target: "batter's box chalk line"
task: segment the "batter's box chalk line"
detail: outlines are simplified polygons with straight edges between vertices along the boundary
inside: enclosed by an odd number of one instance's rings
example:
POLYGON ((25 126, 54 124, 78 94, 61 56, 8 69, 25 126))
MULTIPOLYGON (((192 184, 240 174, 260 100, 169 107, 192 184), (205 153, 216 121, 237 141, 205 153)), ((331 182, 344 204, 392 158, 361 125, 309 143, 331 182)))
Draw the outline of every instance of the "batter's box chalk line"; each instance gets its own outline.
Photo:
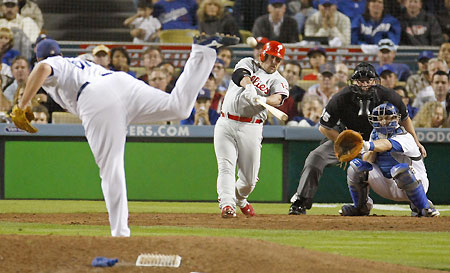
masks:
POLYGON ((157 254, 143 253, 138 256, 136 263, 136 266, 143 266, 164 267, 179 267, 181 263, 181 256, 177 255, 169 255, 157 254))

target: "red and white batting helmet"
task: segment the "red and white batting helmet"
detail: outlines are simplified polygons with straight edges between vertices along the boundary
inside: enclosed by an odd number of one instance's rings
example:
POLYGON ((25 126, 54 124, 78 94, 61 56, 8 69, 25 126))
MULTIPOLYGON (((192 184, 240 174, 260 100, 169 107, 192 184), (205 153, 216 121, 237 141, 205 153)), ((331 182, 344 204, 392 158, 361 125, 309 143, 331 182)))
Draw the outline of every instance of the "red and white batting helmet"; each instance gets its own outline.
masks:
POLYGON ((264 62, 266 54, 281 58, 282 59, 284 58, 285 52, 285 47, 280 42, 276 41, 269 41, 269 42, 265 44, 260 54, 260 59, 263 63, 264 62))

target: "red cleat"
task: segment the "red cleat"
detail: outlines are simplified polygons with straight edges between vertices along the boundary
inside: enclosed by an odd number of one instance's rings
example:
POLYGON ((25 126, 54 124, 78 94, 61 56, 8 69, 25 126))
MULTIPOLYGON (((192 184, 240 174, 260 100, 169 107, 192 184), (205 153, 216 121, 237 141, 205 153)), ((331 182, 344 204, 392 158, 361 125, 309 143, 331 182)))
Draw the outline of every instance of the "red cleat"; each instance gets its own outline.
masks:
POLYGON ((226 206, 222 208, 222 210, 221 214, 222 218, 232 218, 236 217, 236 211, 230 206, 226 206))
POLYGON ((254 216, 255 214, 255 212, 251 204, 250 203, 246 203, 248 204, 243 208, 240 208, 242 213, 247 216, 250 217, 254 216))

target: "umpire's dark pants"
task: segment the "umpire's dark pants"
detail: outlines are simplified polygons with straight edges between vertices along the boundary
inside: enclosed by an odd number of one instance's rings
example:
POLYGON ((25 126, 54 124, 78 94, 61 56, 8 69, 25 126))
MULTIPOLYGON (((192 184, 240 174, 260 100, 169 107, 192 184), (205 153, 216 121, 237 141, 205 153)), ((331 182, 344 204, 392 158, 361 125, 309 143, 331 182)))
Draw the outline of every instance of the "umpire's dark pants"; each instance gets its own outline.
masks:
POLYGON ((317 191, 319 181, 323 173, 324 168, 328 165, 335 164, 339 162, 335 155, 334 150, 334 144, 331 140, 327 140, 311 152, 306 159, 297 190, 297 193, 302 204, 305 208, 310 209, 312 205, 312 201, 314 196, 317 191))

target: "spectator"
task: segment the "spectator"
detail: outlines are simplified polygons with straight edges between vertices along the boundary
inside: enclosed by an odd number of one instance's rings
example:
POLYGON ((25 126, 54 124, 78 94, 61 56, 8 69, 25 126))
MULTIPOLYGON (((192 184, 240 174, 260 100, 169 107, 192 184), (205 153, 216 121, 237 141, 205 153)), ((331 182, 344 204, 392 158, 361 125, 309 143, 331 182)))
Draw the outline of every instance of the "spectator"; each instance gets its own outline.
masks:
POLYGON ((0 28, 0 56, 2 56, 2 63, 9 65, 7 66, 11 66, 11 63, 14 58, 20 55, 20 52, 14 49, 13 48, 14 42, 14 38, 13 34, 9 28, 4 27, 0 28))
POLYGON ((304 32, 304 26, 307 19, 312 15, 318 11, 313 6, 312 0, 304 0, 296 1, 294 0, 287 3, 288 9, 288 15, 292 16, 297 22, 298 28, 299 33, 303 34, 304 32))
POLYGON ((411 74, 410 70, 408 65, 401 63, 393 63, 396 55, 396 45, 389 39, 381 39, 378 44, 378 53, 377 57, 378 59, 378 63, 374 64, 374 68, 379 69, 377 68, 386 64, 392 65, 395 71, 394 71, 397 76, 399 81, 406 81, 411 74))
POLYGON ((226 75, 225 64, 223 60, 217 58, 213 68, 213 73, 215 77, 217 85, 217 90, 220 92, 226 92, 227 89, 229 84, 229 80, 232 78, 227 76, 228 80, 227 82, 226 75))
POLYGON ((414 101, 413 106, 421 109, 426 102, 433 101, 437 101, 442 104, 445 110, 447 106, 446 98, 450 88, 449 81, 449 76, 447 72, 440 70, 432 74, 431 82, 431 86, 429 86, 422 91, 418 93, 418 94, 414 101))
POLYGON ((3 12, 4 18, 0 19, 0 27, 6 27, 10 28, 14 32, 18 31, 15 29, 21 30, 25 34, 29 41, 35 41, 40 33, 40 29, 34 20, 28 17, 24 17, 19 14, 18 1, 16 0, 3 0, 2 8, 3 12))
POLYGON ((416 116, 413 121, 414 127, 417 128, 447 128, 446 122, 447 118, 447 114, 442 104, 436 101, 429 101, 421 108, 416 116))
POLYGON ((433 58, 433 51, 422 51, 419 55, 417 59, 417 63, 418 69, 417 73, 408 77, 405 88, 408 94, 415 97, 419 91, 425 88, 430 85, 430 81, 428 71, 428 61, 433 58))
POLYGON ((257 37, 256 40, 257 40, 257 44, 253 50, 253 57, 255 60, 259 60, 262 49, 267 42, 270 40, 265 37, 257 37))
POLYGON ((34 115, 35 119, 30 122, 33 124, 48 124, 49 122, 49 113, 47 108, 43 105, 37 105, 32 108, 32 111, 34 115))
POLYGON ((175 84, 177 80, 176 70, 175 66, 171 63, 167 62, 161 62, 157 67, 162 69, 162 70, 166 72, 168 84, 165 91, 168 93, 172 93, 171 92, 175 86, 175 84))
POLYGON ((223 60, 224 62, 225 68, 230 68, 230 65, 233 58, 233 52, 231 48, 227 47, 222 47, 220 48, 219 49, 217 55, 218 58, 223 60))
POLYGON ((396 85, 397 87, 398 80, 397 76, 395 73, 393 66, 388 64, 385 64, 385 65, 378 67, 376 71, 380 78, 381 83, 379 84, 381 85, 388 88, 393 89, 396 85))
POLYGON ((440 45, 443 41, 441 28, 435 16, 422 10, 422 0, 405 0, 404 2, 406 10, 403 13, 399 19, 402 28, 401 45, 412 45, 416 46, 420 45, 424 46, 429 45, 440 45))
POLYGON ((139 79, 147 83, 148 85, 149 75, 153 69, 163 62, 163 56, 162 52, 160 48, 155 46, 151 46, 147 47, 142 56, 143 56, 143 65, 145 69, 145 74, 139 77, 139 79))
POLYGON ((318 125, 321 116, 323 111, 323 106, 322 99, 315 95, 311 95, 307 94, 309 95, 305 95, 302 101, 298 103, 298 110, 301 114, 292 118, 293 119, 286 124, 289 126, 312 127, 318 125))
POLYGON ((405 88, 406 87, 400 86, 396 86, 393 88, 396 93, 402 98, 402 102, 404 103, 407 108, 409 117, 412 119, 415 117, 419 109, 411 105, 411 101, 409 97, 408 98, 408 93, 405 88))
POLYGON ((104 45, 103 44, 95 47, 92 52, 93 58, 94 63, 98 64, 102 66, 107 69, 109 69, 110 59, 110 49, 104 45))
POLYGON ((30 73, 30 69, 28 60, 22 56, 19 56, 14 59, 12 63, 11 69, 12 75, 14 79, 13 83, 6 88, 4 92, 5 97, 12 103, 19 87, 19 86, 23 86, 25 85, 27 80, 30 73))
POLYGON ((214 111, 210 108, 211 104, 211 94, 210 90, 204 87, 200 91, 194 106, 194 108, 189 118, 184 120, 180 121, 180 125, 214 125, 218 118, 218 114, 214 121, 212 119, 210 120, 211 115, 214 111))
POLYGON ((265 37, 270 40, 274 40, 283 43, 294 43, 299 41, 299 34, 298 30, 297 23, 294 19, 286 15, 286 9, 285 0, 269 0, 268 10, 269 14, 263 15, 257 18, 253 26, 252 31, 254 37, 265 37))
POLYGON ((446 42, 441 45, 440 48, 439 52, 438 57, 439 58, 443 60, 448 64, 450 64, 450 42, 446 42))
POLYGON ((352 38, 352 44, 377 44, 382 39, 388 38, 394 42, 394 44, 398 45, 401 37, 401 28, 400 23, 397 19, 390 15, 385 13, 384 8, 384 0, 368 0, 366 10, 363 15, 356 17, 352 22, 351 32, 352 38))
POLYGON ((237 21, 240 28, 244 30, 251 31, 255 22, 257 18, 267 13, 268 0, 235 0, 233 8, 233 16, 237 21))
POLYGON ((335 65, 336 73, 337 85, 339 90, 348 85, 349 75, 349 71, 347 66, 343 63, 339 63, 335 65))
POLYGON ((319 12, 316 13, 309 17, 305 24, 305 36, 327 37, 331 39, 330 44, 334 46, 346 45, 350 45, 350 36, 351 28, 350 19, 345 15, 337 11, 337 0, 319 0, 319 12))
POLYGON ((302 80, 316 80, 318 79, 317 75, 319 74, 319 67, 326 62, 327 55, 325 49, 321 47, 316 47, 309 49, 309 50, 307 54, 311 68, 313 69, 313 72, 304 76, 302 80))
POLYGON ((224 4, 222 0, 203 0, 200 4, 197 14, 198 24, 200 33, 206 32, 204 33, 211 35, 218 33, 233 35, 240 37, 239 26, 235 21, 232 15, 227 12, 224 7, 224 4))
POLYGON ((366 4, 366 0, 339 0, 337 5, 337 9, 342 13, 349 17, 352 23, 354 19, 362 15, 364 12, 367 6, 366 4))
POLYGON ((197 4, 195 0, 159 0, 154 6, 154 17, 158 18, 162 25, 162 30, 175 29, 195 29, 197 24, 196 19, 197 4))
POLYGON ((288 115, 288 120, 292 120, 294 117, 299 115, 298 108, 297 106, 298 102, 302 101, 304 95, 306 91, 298 85, 301 78, 302 69, 300 63, 293 60, 289 60, 285 62, 284 68, 282 72, 282 76, 286 79, 289 85, 289 97, 284 101, 282 105, 277 108, 284 112, 288 115))
POLYGON ((122 71, 127 73, 133 76, 133 77, 137 77, 135 72, 130 70, 130 66, 131 60, 128 53, 126 49, 122 47, 115 47, 111 49, 111 60, 110 69, 114 71, 122 71))
POLYGON ((139 0, 136 14, 128 18, 124 22, 125 27, 130 27, 130 34, 133 38, 133 43, 138 43, 153 42, 157 40, 159 36, 159 33, 161 28, 161 24, 159 20, 152 16, 153 9, 153 5, 151 0, 139 0))
POLYGON ((164 91, 167 92, 167 88, 169 83, 169 78, 167 72, 161 68, 157 67, 156 67, 154 68, 153 68, 149 78, 148 84, 151 86, 164 91))
POLYGON ((226 90, 220 93, 217 89, 217 84, 213 73, 211 73, 208 79, 203 88, 210 90, 211 94, 210 93, 211 99, 211 103, 209 113, 209 118, 211 125, 215 125, 217 121, 220 116, 222 103, 226 92, 226 90))
POLYGON ((336 81, 335 73, 336 73, 334 65, 329 63, 325 63, 320 66, 319 70, 318 81, 319 81, 318 85, 311 86, 308 90, 307 95, 314 95, 319 96, 322 100, 322 105, 326 105, 333 95, 338 92, 338 89, 336 81))
POLYGON ((38 5, 33 1, 29 0, 18 0, 18 6, 20 11, 19 13, 24 17, 28 17, 34 20, 37 25, 38 25, 39 29, 42 29, 44 22, 42 12, 38 5))

